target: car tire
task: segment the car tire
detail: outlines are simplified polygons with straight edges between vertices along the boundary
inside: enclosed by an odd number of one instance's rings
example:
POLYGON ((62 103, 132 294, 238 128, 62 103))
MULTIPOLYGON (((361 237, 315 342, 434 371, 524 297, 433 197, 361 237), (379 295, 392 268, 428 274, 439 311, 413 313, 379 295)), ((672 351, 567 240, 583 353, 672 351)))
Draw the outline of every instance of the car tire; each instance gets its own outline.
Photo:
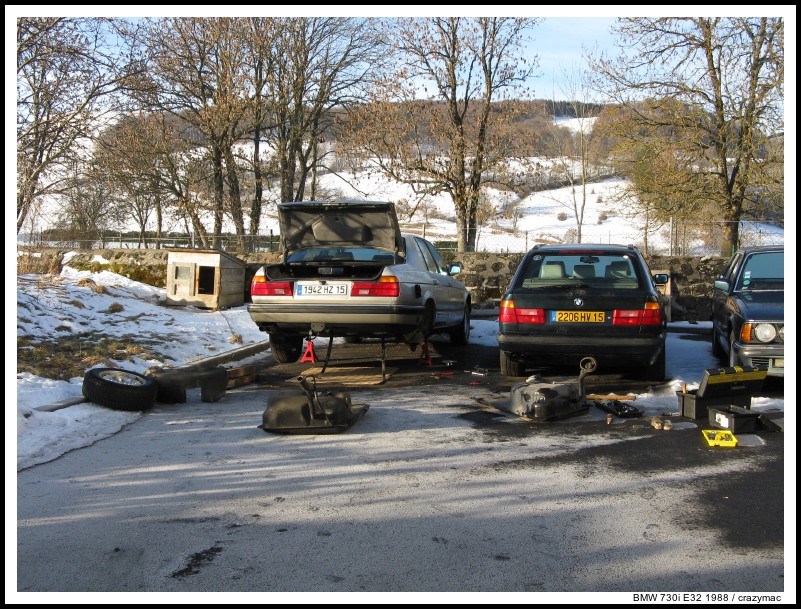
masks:
POLYGON ((651 364, 645 367, 642 372, 642 378, 645 380, 660 382, 664 382, 666 377, 666 349, 664 345, 656 360, 651 364))
POLYGON ((303 346, 303 336, 296 336, 276 334, 270 334, 270 340, 272 355, 275 360, 280 363, 294 363, 299 359, 303 346))
POLYGON ((432 301, 428 301, 425 305, 424 312, 420 324, 420 331, 423 341, 427 340, 433 332, 436 321, 436 307, 432 301))
POLYGON ((470 318, 470 306, 468 302, 465 306, 463 317, 460 323, 449 332, 449 335, 451 344, 458 346, 464 346, 469 343, 471 319, 470 318))
POLYGON ((712 342, 712 351, 713 355, 719 359, 722 359, 726 357, 726 353, 721 345, 720 341, 720 337, 716 329, 713 325, 712 342))
POLYGON ((115 368, 95 368, 87 371, 83 379, 82 392, 84 397, 91 402, 114 410, 131 411, 143 411, 152 408, 156 401, 157 385, 153 379, 140 374, 115 368))
POLYGON ((522 362, 513 358, 512 352, 500 351, 500 370, 502 375, 506 376, 519 377, 524 376, 525 368, 522 362))

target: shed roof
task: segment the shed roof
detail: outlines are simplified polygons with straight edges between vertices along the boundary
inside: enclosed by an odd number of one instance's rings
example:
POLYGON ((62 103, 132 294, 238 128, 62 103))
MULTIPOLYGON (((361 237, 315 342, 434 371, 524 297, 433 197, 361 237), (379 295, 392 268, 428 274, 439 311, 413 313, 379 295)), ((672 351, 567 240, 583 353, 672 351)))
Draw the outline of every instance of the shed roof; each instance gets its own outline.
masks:
POLYGON ((167 248, 168 254, 176 253, 187 254, 191 254, 195 253, 200 254, 216 254, 244 267, 248 265, 244 261, 233 255, 220 250, 210 249, 182 248, 167 248))

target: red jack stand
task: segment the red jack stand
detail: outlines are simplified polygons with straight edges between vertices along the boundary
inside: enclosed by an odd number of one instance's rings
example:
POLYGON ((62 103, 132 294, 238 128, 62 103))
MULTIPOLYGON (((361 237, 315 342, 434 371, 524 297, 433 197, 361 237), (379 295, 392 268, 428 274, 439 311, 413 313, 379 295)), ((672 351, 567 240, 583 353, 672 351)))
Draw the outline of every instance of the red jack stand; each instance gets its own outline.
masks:
POLYGON ((301 360, 302 363, 309 362, 315 363, 319 361, 316 356, 313 345, 313 341, 307 338, 306 341, 306 348, 301 360))
POLYGON ((423 341, 420 356, 418 361, 418 365, 424 365, 433 366, 432 361, 427 341, 423 341))

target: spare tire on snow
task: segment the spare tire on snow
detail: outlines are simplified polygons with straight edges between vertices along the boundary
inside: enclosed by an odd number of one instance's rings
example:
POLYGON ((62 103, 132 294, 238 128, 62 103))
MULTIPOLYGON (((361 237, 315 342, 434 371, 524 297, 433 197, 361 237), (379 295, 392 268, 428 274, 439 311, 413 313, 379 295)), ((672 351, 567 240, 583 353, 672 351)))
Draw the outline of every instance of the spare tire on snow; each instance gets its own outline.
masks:
POLYGON ((137 373, 114 368, 95 368, 87 371, 83 379, 82 393, 88 401, 116 410, 133 411, 142 411, 152 408, 156 399, 157 387, 154 380, 137 373))

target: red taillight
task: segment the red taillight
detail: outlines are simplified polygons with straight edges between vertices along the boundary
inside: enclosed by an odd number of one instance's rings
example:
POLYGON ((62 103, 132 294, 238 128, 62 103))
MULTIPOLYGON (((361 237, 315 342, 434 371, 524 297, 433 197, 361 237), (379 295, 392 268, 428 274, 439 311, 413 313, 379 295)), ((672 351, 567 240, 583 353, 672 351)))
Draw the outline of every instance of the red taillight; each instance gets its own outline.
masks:
POLYGON ((663 321, 663 311, 658 303, 647 302, 643 311, 642 325, 661 325, 663 321))
POLYGON ((398 297, 400 294, 400 285, 396 277, 387 275, 380 278, 379 281, 371 282, 353 282, 351 290, 351 297, 367 296, 380 297, 398 297))
POLYGON ((647 302, 643 310, 614 310, 612 316, 612 326, 618 326, 661 325, 663 320, 662 311, 658 303, 647 302))
POLYGON ((251 296, 292 296, 293 292, 293 286, 292 282, 268 281, 266 277, 261 275, 257 275, 253 279, 251 286, 251 296))
POLYGON ((500 307, 499 322, 502 323, 539 324, 545 324, 545 310, 540 308, 517 308, 512 300, 501 301, 500 307))

